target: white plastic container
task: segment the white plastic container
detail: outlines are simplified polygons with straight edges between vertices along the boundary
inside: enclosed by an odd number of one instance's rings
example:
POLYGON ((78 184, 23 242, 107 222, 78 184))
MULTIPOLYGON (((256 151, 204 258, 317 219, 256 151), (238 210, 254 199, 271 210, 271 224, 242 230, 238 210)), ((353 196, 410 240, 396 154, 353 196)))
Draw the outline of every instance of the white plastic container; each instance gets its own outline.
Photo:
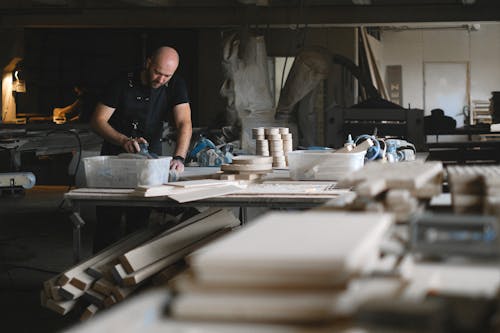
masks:
POLYGON ((119 158, 116 156, 96 156, 83 159, 83 163, 85 172, 86 186, 98 188, 135 188, 140 185, 151 186, 156 186, 168 183, 169 170, 171 157, 161 157, 157 159, 139 159, 119 158))
POLYGON ((295 180, 339 180, 349 173, 357 170, 363 167, 364 163, 364 159, 366 151, 355 153, 335 153, 331 151, 303 150, 299 150, 288 153, 288 160, 290 173, 290 177, 295 180))

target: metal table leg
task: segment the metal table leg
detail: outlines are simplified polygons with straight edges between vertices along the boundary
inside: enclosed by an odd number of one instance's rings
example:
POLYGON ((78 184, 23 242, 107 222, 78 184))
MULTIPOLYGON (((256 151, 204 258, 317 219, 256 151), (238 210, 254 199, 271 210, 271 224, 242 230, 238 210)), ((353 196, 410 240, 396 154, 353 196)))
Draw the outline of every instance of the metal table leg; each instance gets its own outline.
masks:
POLYGON ((85 225, 85 223, 78 212, 73 212, 70 216, 70 220, 72 221, 73 225, 73 259, 75 263, 78 263, 81 259, 81 227, 85 225))
POLYGON ((241 222, 242 225, 245 225, 247 222, 247 207, 244 206, 240 206, 239 214, 239 218, 241 222))

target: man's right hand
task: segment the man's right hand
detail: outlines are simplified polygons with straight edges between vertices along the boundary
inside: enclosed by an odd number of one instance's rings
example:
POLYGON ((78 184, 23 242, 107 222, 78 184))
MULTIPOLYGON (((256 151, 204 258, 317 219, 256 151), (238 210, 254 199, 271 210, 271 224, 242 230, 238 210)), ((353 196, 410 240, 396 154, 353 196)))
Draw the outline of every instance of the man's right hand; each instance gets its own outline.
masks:
POLYGON ((136 153, 140 151, 140 147, 139 144, 142 143, 148 143, 146 142, 148 141, 141 137, 137 138, 129 138, 123 141, 122 146, 123 149, 128 153, 136 153))

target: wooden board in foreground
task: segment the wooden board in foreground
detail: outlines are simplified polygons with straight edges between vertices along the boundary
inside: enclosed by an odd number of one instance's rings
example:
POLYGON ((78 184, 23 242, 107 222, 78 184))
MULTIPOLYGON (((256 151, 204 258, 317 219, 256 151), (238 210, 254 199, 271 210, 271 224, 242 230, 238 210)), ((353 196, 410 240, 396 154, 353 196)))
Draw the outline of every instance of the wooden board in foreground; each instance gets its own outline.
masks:
POLYGON ((309 211, 305 213, 274 213, 268 214, 226 237, 193 253, 188 259, 196 277, 201 281, 243 286, 280 286, 284 285, 302 287, 333 287, 344 282, 348 278, 362 271, 373 258, 378 256, 378 246, 386 231, 393 222, 393 216, 389 214, 342 212, 309 211))

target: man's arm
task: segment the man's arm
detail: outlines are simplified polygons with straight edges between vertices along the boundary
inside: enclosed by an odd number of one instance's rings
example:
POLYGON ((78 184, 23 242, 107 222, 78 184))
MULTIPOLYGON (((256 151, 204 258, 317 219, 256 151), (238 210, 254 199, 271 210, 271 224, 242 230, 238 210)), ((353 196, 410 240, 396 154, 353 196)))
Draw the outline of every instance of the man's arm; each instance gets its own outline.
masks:
MULTIPOLYGON (((180 156, 184 158, 186 157, 190 144, 192 132, 191 111, 189 103, 182 103, 174 106, 173 111, 174 120, 176 128, 177 134, 177 141, 174 156, 180 156)), ((184 170, 183 169, 183 164, 181 168, 181 166, 176 164, 175 161, 172 161, 171 167, 180 171, 184 170)))
POLYGON ((99 102, 95 111, 92 116, 91 121, 91 127, 105 140, 115 145, 120 146, 126 151, 130 153, 134 153, 140 150, 139 146, 136 140, 132 140, 128 137, 121 133, 115 130, 108 122, 115 110, 115 109, 105 105, 99 102))

